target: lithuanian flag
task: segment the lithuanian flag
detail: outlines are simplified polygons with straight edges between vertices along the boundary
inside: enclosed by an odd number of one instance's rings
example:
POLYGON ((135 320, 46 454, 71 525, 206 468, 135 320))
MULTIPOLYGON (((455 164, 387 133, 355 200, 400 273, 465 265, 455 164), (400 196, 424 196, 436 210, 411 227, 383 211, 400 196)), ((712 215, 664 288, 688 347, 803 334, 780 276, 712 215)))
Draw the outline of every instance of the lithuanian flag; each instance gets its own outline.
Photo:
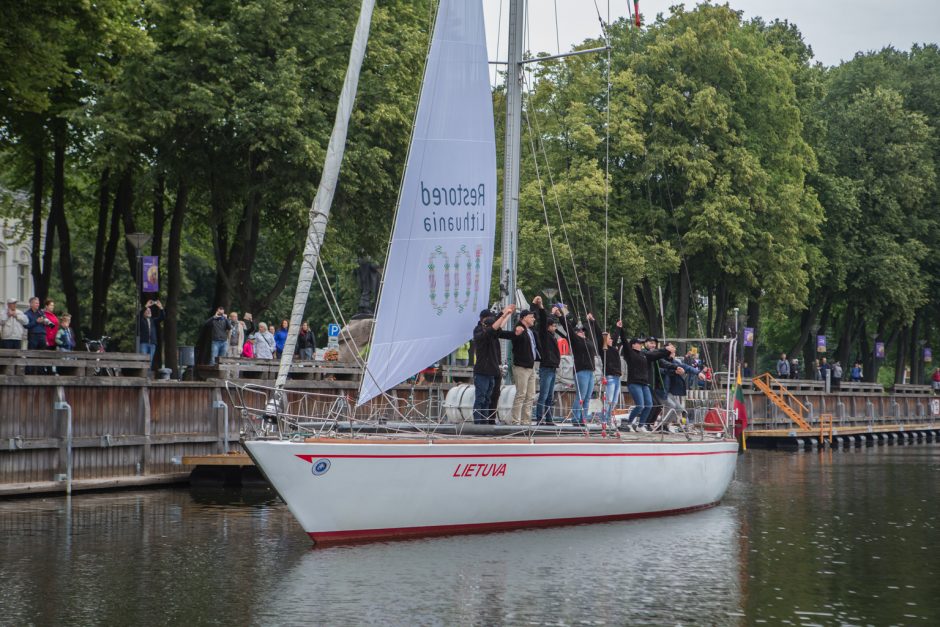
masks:
POLYGON ((747 414, 745 406, 742 385, 742 381, 741 368, 739 367, 737 371, 735 393, 733 406, 737 414, 734 431, 735 437, 740 437, 746 428, 748 423, 747 414))

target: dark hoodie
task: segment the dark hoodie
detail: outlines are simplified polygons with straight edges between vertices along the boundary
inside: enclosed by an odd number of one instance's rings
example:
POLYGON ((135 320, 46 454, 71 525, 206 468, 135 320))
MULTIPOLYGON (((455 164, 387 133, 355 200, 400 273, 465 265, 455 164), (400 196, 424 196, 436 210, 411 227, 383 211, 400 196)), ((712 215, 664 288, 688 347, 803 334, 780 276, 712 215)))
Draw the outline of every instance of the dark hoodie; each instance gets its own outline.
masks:
POLYGON ((659 349, 651 351, 638 351, 634 349, 625 336, 622 328, 620 328, 623 354, 624 358, 627 363, 628 371, 627 383, 632 384, 649 385, 650 367, 651 363, 668 356, 670 352, 665 349, 659 349))
POLYGON ((536 332, 540 345, 540 351, 541 355, 540 368, 545 368, 556 369, 560 364, 560 354, 557 341, 553 333, 550 333, 548 329, 548 315, 543 307, 536 306, 536 313, 537 321, 536 332))
POLYGON ((586 337, 582 338, 574 332, 575 328, 573 321, 562 316, 561 323, 565 330, 571 348, 574 361, 574 368, 576 372, 589 370, 594 371, 594 358, 598 353, 594 338, 600 338, 600 333, 595 321, 590 322, 592 330, 585 330, 586 337))

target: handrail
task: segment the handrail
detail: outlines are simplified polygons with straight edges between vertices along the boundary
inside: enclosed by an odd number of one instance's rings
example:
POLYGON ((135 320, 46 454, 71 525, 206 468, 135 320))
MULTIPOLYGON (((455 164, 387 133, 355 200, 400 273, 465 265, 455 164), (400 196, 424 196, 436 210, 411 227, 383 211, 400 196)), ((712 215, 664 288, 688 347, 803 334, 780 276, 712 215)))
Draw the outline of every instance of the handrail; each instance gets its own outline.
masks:
POLYGON ((820 422, 819 443, 822 444, 827 431, 828 430, 828 441, 831 446, 833 435, 833 422, 834 418, 832 414, 828 413, 825 413, 820 416, 820 422))
POLYGON ((810 426, 804 417, 804 412, 808 412, 808 408, 793 395, 791 394, 783 384, 772 376, 769 372, 766 372, 752 378, 752 383, 775 405, 779 408, 795 423, 802 429, 807 430, 811 430, 810 426), (771 388, 772 384, 776 384, 782 394, 779 394, 771 388), (792 400, 800 410, 798 411, 792 408, 788 402, 792 400))

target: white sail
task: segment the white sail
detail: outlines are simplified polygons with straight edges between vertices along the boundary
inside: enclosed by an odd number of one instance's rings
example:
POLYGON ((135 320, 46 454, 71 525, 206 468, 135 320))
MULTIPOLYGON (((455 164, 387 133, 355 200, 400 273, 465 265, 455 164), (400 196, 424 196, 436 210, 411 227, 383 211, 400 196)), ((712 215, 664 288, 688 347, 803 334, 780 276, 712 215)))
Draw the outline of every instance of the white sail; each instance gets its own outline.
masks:
POLYGON ((469 339, 481 309, 488 306, 497 204, 495 135, 482 6, 479 1, 442 0, 438 11, 401 192, 368 361, 357 403, 364 403, 453 351, 469 339))

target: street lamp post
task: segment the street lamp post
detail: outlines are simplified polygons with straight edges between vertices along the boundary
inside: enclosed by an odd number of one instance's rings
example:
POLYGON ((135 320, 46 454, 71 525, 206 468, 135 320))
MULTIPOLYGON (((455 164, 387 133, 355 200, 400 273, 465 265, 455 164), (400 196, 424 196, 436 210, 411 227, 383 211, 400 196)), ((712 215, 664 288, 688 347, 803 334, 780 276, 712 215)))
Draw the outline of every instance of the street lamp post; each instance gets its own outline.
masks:
POLYGON ((135 249, 135 312, 133 317, 135 333, 135 352, 140 353, 140 326, 139 322, 140 310, 141 278, 141 256, 140 252, 145 245, 150 241, 152 235, 142 232, 126 233, 126 241, 135 249))

